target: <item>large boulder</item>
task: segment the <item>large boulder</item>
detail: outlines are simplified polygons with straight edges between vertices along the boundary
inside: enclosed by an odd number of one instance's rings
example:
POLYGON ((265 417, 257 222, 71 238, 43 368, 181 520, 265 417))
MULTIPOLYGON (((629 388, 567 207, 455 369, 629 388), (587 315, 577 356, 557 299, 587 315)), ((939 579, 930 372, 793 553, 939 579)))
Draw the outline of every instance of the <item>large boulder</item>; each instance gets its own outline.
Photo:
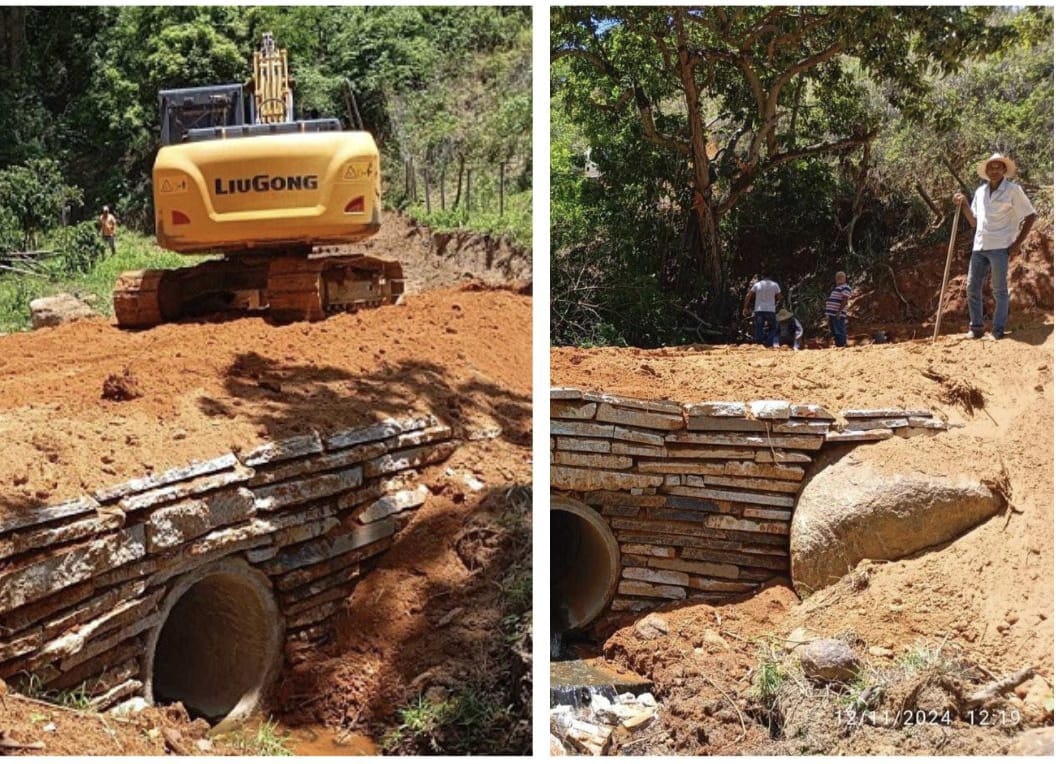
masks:
POLYGON ((86 318, 98 316, 86 303, 67 293, 60 293, 55 295, 35 299, 30 302, 31 320, 32 329, 57 326, 74 321, 86 318))
POLYGON ((950 541, 1002 510, 1005 501, 998 487, 1004 482, 994 446, 971 438, 945 435, 924 440, 895 438, 873 445, 835 451, 817 462, 805 480, 792 521, 790 539, 791 572, 795 588, 802 597, 836 582, 864 559, 896 560, 950 541))

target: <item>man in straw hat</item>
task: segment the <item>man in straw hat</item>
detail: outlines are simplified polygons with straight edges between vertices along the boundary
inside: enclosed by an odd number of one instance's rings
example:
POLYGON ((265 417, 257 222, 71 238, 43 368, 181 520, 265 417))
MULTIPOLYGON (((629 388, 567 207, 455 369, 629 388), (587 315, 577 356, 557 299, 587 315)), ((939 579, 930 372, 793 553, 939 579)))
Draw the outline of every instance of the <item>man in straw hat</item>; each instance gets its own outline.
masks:
POLYGON ((987 182, 978 187, 969 206, 964 194, 956 193, 953 198, 954 203, 960 206, 968 221, 976 230, 968 272, 967 293, 969 309, 969 337, 982 338, 984 322, 982 298, 982 284, 989 269, 991 276, 991 286, 996 305, 991 328, 993 338, 1000 340, 1004 335, 1009 305, 1007 279, 1009 258, 1016 253, 1029 232, 1036 218, 1036 212, 1020 186, 1010 181, 1017 174, 1014 160, 995 152, 990 158, 982 161, 977 165, 977 174, 987 182))
POLYGON ((776 313, 777 325, 777 334, 774 340, 774 348, 783 345, 789 346, 796 350, 801 350, 801 340, 804 334, 803 326, 797 317, 787 309, 782 309, 776 313))

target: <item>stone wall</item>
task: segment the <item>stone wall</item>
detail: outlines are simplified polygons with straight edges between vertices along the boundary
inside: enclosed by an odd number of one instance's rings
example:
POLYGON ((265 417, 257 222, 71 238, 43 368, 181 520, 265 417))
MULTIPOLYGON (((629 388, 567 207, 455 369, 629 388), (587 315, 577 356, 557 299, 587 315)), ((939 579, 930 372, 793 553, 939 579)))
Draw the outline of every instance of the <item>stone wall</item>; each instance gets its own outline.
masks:
POLYGON ((692 596, 720 601, 756 590, 765 580, 789 574, 789 531, 797 494, 815 456, 827 444, 875 441, 947 428, 929 412, 894 409, 854 410, 840 412, 841 421, 820 406, 779 401, 677 403, 665 400, 641 400, 566 388, 551 389, 551 490, 584 502, 603 516, 620 547, 620 579, 610 607, 612 611, 640 611, 692 596))
POLYGON ((0 515, 0 677, 17 686, 31 678, 46 691, 83 690, 101 709, 142 692, 147 667, 143 665, 147 635, 162 620, 159 606, 179 575, 220 559, 243 559, 268 576, 284 619, 286 660, 296 662, 305 648, 328 637, 331 617, 379 555, 387 549, 408 512, 425 502, 427 488, 408 484, 415 468, 446 459, 457 448, 450 429, 429 415, 416 415, 325 435, 315 432, 111 486, 59 505, 0 515))

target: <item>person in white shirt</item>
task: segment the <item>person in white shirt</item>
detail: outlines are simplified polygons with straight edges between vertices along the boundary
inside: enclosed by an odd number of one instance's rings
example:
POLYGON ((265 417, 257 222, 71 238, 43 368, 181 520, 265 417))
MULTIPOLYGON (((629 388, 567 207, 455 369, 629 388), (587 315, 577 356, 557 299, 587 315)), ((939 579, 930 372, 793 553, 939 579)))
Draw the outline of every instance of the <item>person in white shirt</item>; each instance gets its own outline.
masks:
POLYGON ((996 303, 991 329, 993 338, 1000 339, 1004 336, 1009 308, 1007 280, 1009 259, 1016 254, 1036 219, 1036 211, 1020 186, 1010 181, 1016 174, 1016 162, 998 153, 976 165, 978 175, 987 182, 978 187, 969 206, 965 195, 956 192, 952 200, 960 207, 967 220, 976 230, 969 266, 967 289, 969 313, 969 337, 982 338, 984 325, 982 286, 988 270, 991 276, 991 287, 996 303))
POLYGON ((763 278, 756 281, 751 287, 745 298, 742 310, 745 317, 751 316, 748 306, 754 294, 754 318, 753 322, 754 340, 768 348, 773 347, 777 332, 776 306, 780 302, 781 294, 779 285, 764 274, 763 278))

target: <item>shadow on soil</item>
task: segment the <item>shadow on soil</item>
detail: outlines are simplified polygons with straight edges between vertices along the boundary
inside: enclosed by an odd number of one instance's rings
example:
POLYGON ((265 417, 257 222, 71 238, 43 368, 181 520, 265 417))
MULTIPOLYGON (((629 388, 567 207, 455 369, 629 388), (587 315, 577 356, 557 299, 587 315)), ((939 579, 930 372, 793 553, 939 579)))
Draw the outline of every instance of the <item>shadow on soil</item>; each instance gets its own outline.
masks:
POLYGON ((376 371, 360 376, 335 367, 289 364, 270 357, 251 352, 241 354, 225 371, 225 389, 237 401, 230 405, 208 397, 199 398, 199 407, 210 416, 233 416, 241 400, 263 406, 269 412, 253 417, 262 429, 261 436, 275 439, 302 434, 310 427, 325 433, 351 427, 366 426, 384 418, 404 416, 412 410, 428 410, 455 429, 455 437, 469 440, 496 436, 514 445, 529 446, 531 442, 531 396, 514 393, 482 378, 476 378, 462 384, 452 383, 445 368, 426 360, 384 364, 376 371))

